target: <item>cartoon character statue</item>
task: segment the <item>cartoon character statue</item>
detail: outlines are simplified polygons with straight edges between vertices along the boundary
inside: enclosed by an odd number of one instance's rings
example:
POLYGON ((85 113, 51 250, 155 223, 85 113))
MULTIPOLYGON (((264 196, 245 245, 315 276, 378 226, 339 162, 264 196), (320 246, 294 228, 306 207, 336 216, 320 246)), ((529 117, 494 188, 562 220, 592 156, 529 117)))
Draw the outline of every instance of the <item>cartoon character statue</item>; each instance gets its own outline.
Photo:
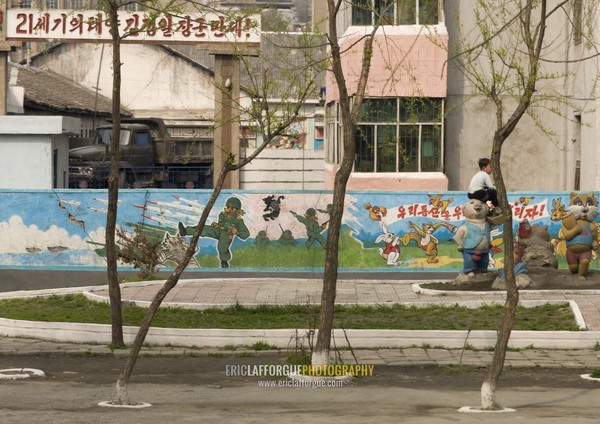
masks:
POLYGON ((402 237, 402 241, 405 246, 413 239, 419 247, 424 250, 427 257, 427 263, 437 263, 440 261, 437 257, 438 252, 437 247, 439 241, 433 234, 437 229, 443 226, 452 232, 456 231, 456 227, 453 225, 445 222, 431 223, 424 223, 421 228, 412 222, 408 221, 410 226, 415 231, 407 233, 402 237))
POLYGON ((570 193, 570 203, 567 209, 567 214, 562 220, 561 232, 566 242, 566 258, 570 272, 578 274, 580 279, 586 279, 590 261, 592 258, 592 250, 597 249, 598 243, 598 229, 595 223, 593 222, 598 214, 598 204, 593 192, 584 194, 570 193))
POLYGON ((517 238, 515 244, 515 254, 519 253, 519 261, 515 261, 515 263, 522 261, 529 267, 539 268, 540 267, 547 267, 558 268, 558 261, 554 253, 554 245, 551 243, 547 225, 536 224, 532 226, 527 219, 523 219, 519 225, 517 231, 517 238))
POLYGON ((322 246, 320 247, 326 248, 326 241, 321 233, 325 230, 327 226, 327 222, 320 224, 318 223, 318 219, 316 215, 316 210, 313 208, 308 208, 303 216, 299 216, 296 212, 292 211, 291 212, 296 219, 300 222, 305 225, 307 233, 307 239, 305 244, 306 248, 310 248, 316 241, 322 246))
POLYGON ((464 224, 459 227, 453 239, 456 241, 458 251, 462 252, 464 264, 463 271, 466 275, 475 272, 486 272, 489 264, 489 252, 491 240, 491 236, 492 222, 489 217, 489 207, 485 203, 475 199, 470 199, 467 203, 462 206, 462 212, 466 219, 464 224))
MULTIPOLYGON (((226 201, 224 210, 219 215, 218 222, 214 222, 209 226, 204 226, 200 236, 212 238, 217 240, 217 248, 220 261, 222 268, 227 268, 232 257, 230 247, 235 236, 242 240, 246 240, 250 234, 242 218, 244 212, 241 208, 241 201, 236 197, 229 197, 226 201)), ((185 227, 180 221, 179 226, 179 234, 183 236, 192 234, 196 231, 196 227, 185 227)))

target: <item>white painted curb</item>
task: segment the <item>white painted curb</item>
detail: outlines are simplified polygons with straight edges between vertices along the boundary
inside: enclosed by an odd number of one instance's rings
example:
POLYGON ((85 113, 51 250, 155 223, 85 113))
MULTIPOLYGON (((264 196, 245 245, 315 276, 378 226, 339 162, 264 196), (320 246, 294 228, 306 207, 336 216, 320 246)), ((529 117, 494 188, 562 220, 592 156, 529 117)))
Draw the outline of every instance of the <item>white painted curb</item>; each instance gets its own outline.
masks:
MULTIPOLYGON (((338 341, 347 338, 353 348, 403 348, 427 344, 433 347, 462 348, 466 340, 475 349, 484 349, 494 346, 496 342, 496 330, 476 330, 469 333, 465 330, 392 330, 348 329, 344 332, 338 329, 333 331, 332 338, 338 341)), ((308 329, 282 329, 268 330, 264 329, 244 330, 220 329, 175 329, 151 327, 147 336, 146 343, 187 347, 224 347, 228 345, 252 345, 258 342, 265 342, 280 348, 286 348, 295 344, 296 337, 303 337, 308 333, 308 329)), ((107 344, 111 343, 111 326, 102 324, 60 323, 16 320, 0 318, 0 336, 31 338, 58 342, 107 344)), ((509 348, 523 348, 530 347, 556 349, 589 349, 594 347, 600 338, 600 331, 512 331, 509 343, 509 348)), ((132 344, 139 327, 125 326, 123 330, 125 344, 132 344)))

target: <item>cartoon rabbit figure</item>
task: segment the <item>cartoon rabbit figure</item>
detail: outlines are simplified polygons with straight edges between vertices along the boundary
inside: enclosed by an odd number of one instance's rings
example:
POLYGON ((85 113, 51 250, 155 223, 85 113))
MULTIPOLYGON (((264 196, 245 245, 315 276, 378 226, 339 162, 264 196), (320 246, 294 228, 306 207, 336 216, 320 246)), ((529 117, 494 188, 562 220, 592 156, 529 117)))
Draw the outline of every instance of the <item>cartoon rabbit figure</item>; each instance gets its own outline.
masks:
POLYGON ((385 248, 378 248, 378 254, 384 259, 385 259, 388 266, 396 266, 404 263, 400 258, 400 249, 399 244, 400 240, 395 234, 387 232, 387 230, 384 226, 384 233, 376 238, 375 243, 385 243, 385 248))

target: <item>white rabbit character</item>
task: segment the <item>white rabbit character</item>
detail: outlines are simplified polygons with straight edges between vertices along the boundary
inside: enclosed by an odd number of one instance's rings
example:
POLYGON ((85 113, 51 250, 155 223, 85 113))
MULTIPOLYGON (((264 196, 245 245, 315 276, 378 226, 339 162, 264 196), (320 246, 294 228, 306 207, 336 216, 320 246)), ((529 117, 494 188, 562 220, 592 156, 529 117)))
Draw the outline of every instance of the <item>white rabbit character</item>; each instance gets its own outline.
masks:
POLYGON ((399 238, 395 234, 387 232, 387 227, 383 226, 384 233, 376 238, 375 243, 385 243, 385 248, 378 248, 378 254, 387 261, 387 266, 396 266, 405 263, 400 259, 400 255, 399 238))

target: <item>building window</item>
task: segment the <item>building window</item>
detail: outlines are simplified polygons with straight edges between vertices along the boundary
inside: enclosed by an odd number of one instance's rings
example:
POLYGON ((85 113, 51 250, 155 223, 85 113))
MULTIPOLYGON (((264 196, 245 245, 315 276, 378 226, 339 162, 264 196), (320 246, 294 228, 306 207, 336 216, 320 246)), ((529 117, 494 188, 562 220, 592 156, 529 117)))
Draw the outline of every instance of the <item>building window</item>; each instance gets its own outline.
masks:
POLYGON ((443 134, 442 128, 443 104, 443 99, 421 98, 401 98, 399 99, 365 99, 362 105, 360 117, 356 127, 356 152, 354 168, 355 172, 442 172, 443 134))
POLYGON ((59 4, 58 0, 46 0, 45 4, 47 9, 57 9, 59 8, 59 4))
POLYGON ((134 2, 131 2, 124 5, 123 10, 128 11, 140 11, 141 9, 140 5, 139 4, 134 2))
POLYGON ((83 9, 84 5, 84 4, 83 0, 71 0, 71 9, 79 10, 83 9))
POLYGON ((361 26, 372 25, 381 20, 381 25, 435 25, 439 23, 440 14, 439 9, 439 0, 353 0, 352 5, 352 25, 361 26))

